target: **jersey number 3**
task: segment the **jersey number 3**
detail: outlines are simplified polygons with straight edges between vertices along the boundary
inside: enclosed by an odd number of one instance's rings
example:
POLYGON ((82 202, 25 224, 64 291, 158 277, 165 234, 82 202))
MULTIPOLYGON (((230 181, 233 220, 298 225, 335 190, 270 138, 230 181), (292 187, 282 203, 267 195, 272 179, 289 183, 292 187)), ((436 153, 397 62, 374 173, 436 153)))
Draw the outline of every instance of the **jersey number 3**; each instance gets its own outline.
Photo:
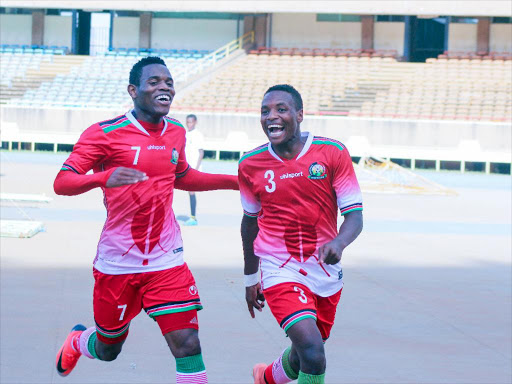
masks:
POLYGON ((271 193, 275 191, 276 189, 276 184, 274 180, 274 172, 271 170, 267 170, 264 175, 265 179, 269 179, 268 180, 269 185, 265 185, 265 190, 269 193, 271 193))

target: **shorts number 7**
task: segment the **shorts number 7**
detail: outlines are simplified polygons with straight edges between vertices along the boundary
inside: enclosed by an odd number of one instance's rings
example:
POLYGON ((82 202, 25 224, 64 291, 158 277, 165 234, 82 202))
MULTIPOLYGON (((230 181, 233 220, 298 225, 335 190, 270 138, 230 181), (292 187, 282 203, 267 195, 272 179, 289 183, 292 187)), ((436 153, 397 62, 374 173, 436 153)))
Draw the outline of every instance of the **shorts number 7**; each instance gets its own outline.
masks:
POLYGON ((122 321, 124 318, 125 313, 127 306, 127 304, 123 304, 125 305, 120 305, 116 308, 121 309, 122 309, 122 312, 120 316, 119 321, 122 321))

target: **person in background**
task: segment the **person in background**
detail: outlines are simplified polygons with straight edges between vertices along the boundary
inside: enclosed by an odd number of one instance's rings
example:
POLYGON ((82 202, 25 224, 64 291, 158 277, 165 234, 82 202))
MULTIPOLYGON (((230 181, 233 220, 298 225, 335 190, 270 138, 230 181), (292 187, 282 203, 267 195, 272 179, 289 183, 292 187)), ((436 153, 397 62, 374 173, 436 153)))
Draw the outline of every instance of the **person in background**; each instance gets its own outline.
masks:
MULTIPOLYGON (((186 146, 185 150, 187 159, 191 167, 199 171, 201 170, 201 165, 204 155, 204 139, 202 133, 196 128, 197 120, 197 115, 191 114, 186 117, 186 125, 187 129, 186 138, 186 146)), ((197 201, 195 192, 189 192, 190 202, 191 216, 184 224, 188 226, 195 226, 198 224, 196 216, 196 207, 197 201)))

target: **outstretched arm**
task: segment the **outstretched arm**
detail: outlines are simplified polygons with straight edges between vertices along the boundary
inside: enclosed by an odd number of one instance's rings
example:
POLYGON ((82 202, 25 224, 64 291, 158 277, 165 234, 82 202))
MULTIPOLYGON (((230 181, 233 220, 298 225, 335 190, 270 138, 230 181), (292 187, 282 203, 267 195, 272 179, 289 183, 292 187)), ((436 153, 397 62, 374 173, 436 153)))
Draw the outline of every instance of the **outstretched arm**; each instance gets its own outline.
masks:
POLYGON ((97 187, 103 187, 110 188, 124 186, 147 180, 148 178, 145 173, 139 171, 134 169, 122 167, 117 167, 107 171, 90 174, 82 174, 69 170, 61 170, 54 181, 54 190, 56 194, 69 196, 81 194, 97 187))
POLYGON ((259 264, 259 258, 254 253, 254 241, 258 234, 259 230, 257 218, 255 218, 244 215, 242 219, 241 230, 244 258, 244 280, 246 287, 246 300, 248 308, 252 318, 255 318, 254 308, 261 312, 264 305, 264 299, 258 274, 259 264))
POLYGON ((218 174, 213 174, 201 172, 189 167, 184 175, 176 178, 175 183, 175 188, 178 189, 188 191, 205 191, 225 189, 233 190, 237 190, 239 189, 237 176, 218 174))
POLYGON ((349 212, 344 215, 344 220, 339 230, 339 234, 331 241, 320 247, 319 252, 319 263, 334 264, 338 263, 341 259, 342 255, 344 249, 358 237, 362 230, 363 226, 363 221, 362 210, 349 212))

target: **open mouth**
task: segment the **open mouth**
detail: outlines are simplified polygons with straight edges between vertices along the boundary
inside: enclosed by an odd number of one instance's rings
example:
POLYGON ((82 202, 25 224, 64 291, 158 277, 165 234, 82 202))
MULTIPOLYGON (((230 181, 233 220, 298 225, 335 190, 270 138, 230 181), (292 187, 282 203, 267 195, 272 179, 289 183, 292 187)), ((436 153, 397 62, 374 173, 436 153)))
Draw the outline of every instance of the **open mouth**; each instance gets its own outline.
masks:
POLYGON ((276 124, 272 124, 267 126, 267 130, 269 135, 269 137, 276 138, 281 136, 284 132, 284 126, 276 124))
POLYGON ((156 100, 160 103, 164 105, 170 105, 171 99, 172 98, 168 95, 160 95, 156 97, 156 100))

